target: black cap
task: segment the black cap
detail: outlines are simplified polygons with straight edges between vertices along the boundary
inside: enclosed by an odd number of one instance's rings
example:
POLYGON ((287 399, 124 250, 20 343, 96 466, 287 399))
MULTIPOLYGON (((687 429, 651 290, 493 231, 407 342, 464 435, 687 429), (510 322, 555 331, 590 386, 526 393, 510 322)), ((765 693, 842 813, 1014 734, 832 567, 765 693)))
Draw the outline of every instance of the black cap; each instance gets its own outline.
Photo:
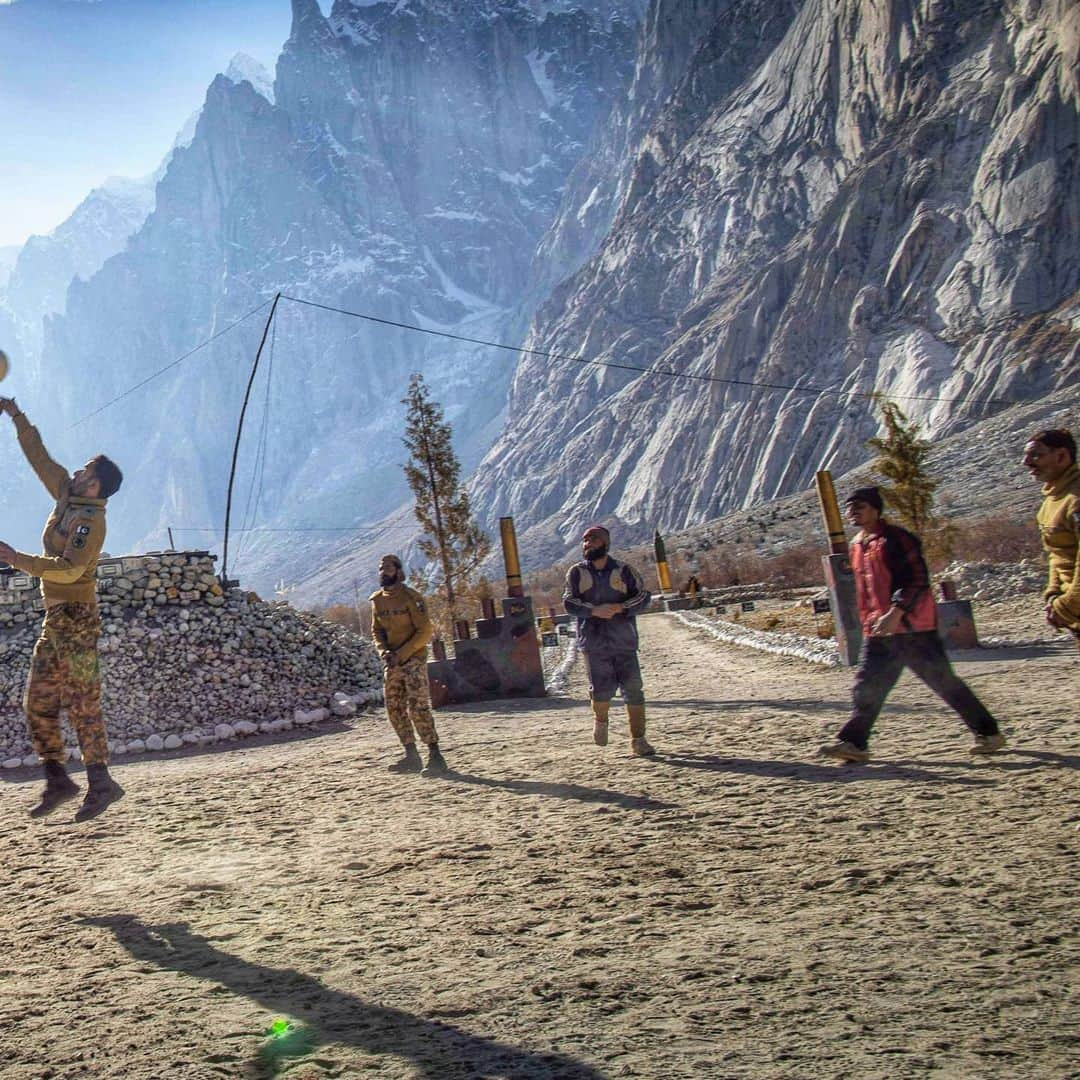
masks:
POLYGON ((880 513, 883 509, 883 501, 880 493, 878 487, 866 487, 855 489, 845 500, 845 506, 857 502, 861 502, 873 507, 880 513))

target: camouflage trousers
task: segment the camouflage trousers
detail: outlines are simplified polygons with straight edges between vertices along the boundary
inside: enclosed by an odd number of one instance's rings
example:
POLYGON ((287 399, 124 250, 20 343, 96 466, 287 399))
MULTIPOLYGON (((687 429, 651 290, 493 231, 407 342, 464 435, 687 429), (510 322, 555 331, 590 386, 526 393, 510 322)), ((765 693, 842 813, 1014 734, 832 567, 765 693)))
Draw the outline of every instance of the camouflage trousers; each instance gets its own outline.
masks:
POLYGON ((412 729, 422 742, 429 745, 438 742, 431 706, 425 655, 420 654, 397 666, 386 668, 384 672, 384 692, 387 715, 392 727, 403 745, 416 742, 412 729))
POLYGON ((77 737, 85 764, 108 764, 108 750, 101 710, 101 688, 97 646, 101 625, 95 604, 67 603, 50 607, 46 612, 40 635, 35 645, 24 701, 31 741, 42 761, 64 762, 66 754, 61 733, 60 714, 64 709, 77 737))

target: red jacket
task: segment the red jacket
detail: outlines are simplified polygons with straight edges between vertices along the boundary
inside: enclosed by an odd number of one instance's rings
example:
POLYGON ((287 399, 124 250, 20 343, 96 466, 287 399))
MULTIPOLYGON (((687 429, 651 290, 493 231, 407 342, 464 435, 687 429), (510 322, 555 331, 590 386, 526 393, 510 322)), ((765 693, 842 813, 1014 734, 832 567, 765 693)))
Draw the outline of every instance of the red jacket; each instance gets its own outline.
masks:
POLYGON ((900 527, 879 520, 874 530, 862 530, 850 544, 849 553, 856 584, 857 603, 864 634, 870 636, 873 623, 895 605, 906 611, 897 633, 909 633, 936 629, 936 608, 930 588, 929 573, 922 555, 920 541, 915 535, 900 527))

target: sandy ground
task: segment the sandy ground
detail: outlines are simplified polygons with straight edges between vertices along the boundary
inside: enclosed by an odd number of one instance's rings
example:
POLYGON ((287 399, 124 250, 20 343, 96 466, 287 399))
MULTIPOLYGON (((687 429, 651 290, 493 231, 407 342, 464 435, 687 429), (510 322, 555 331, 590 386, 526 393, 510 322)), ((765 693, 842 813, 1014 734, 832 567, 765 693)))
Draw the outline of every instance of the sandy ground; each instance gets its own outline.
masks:
POLYGON ((446 781, 387 774, 395 753, 386 721, 373 715, 324 734, 215 753, 122 763, 114 770, 130 794, 106 816, 82 827, 70 822, 73 803, 37 824, 24 817, 39 783, 27 773, 6 774, 0 800, 0 1078, 416 1077, 642 1078, 713 1077, 1062 1077, 1078 1075, 1076 854, 1080 841, 1077 702, 1080 659, 1067 641, 964 657, 957 668, 1002 718, 1013 749, 987 765, 969 762, 967 731, 917 683, 905 677, 882 718, 870 766, 820 765, 812 753, 844 718, 851 673, 725 647, 658 614, 640 620, 656 760, 631 759, 621 729, 604 751, 591 745, 580 666, 567 698, 472 707, 438 716, 446 755, 458 773, 446 781), (280 1039, 267 1035, 276 1019, 290 1024, 280 1039))

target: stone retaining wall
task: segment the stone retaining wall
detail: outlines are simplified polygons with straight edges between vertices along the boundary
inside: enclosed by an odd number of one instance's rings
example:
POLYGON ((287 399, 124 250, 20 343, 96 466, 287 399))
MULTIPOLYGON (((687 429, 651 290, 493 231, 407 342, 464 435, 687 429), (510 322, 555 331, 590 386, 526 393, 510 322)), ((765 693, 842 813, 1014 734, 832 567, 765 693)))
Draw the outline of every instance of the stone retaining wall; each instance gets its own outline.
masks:
MULTIPOLYGON (((100 649, 105 720, 114 754, 202 745, 241 735, 277 731, 337 716, 353 715, 357 708, 382 700, 381 666, 370 642, 334 624, 280 602, 268 603, 237 589, 223 590, 214 572, 214 558, 205 552, 173 552, 102 561, 98 569, 98 598, 103 627, 100 649)), ((7 767, 34 763, 21 704, 32 649, 44 613, 35 578, 0 574, 0 760, 7 767)), ((66 744, 75 752, 76 740, 65 724, 66 744)))

